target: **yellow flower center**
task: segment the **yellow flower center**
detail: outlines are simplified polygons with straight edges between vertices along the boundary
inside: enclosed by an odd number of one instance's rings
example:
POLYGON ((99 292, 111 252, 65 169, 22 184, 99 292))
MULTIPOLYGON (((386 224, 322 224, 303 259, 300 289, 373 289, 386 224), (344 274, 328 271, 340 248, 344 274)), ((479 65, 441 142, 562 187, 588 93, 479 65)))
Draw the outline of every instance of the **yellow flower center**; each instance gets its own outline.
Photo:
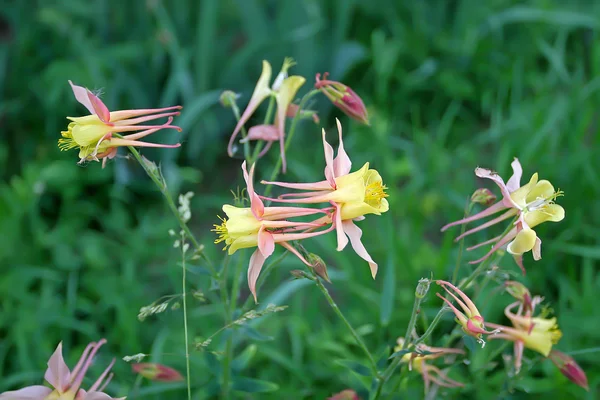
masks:
POLYGON ((375 181, 365 186, 365 202, 370 205, 377 208, 380 204, 382 199, 390 196, 386 193, 387 187, 380 181, 375 181))
POLYGON ((230 236, 226 225, 227 221, 225 218, 218 216, 222 223, 212 225, 215 227, 211 231, 216 233, 219 237, 213 242, 216 244, 223 242, 225 242, 225 246, 222 248, 224 252, 230 244, 232 240, 230 236))

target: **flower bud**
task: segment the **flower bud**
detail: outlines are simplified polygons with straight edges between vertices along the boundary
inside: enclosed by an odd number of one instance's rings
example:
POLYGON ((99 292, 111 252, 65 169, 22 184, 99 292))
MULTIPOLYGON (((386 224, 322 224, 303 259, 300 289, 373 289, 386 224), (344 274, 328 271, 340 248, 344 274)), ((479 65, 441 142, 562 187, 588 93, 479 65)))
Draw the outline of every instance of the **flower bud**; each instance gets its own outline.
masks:
POLYGON ((231 108, 236 102, 237 98, 239 98, 239 95, 234 92, 230 90, 225 90, 227 91, 222 92, 219 99, 222 106, 227 108, 231 108))
POLYGON ((486 188, 479 188, 472 194, 471 199, 471 203, 477 203, 488 206, 494 203, 497 197, 490 190, 486 188))
POLYGON ((431 280, 426 278, 421 278, 418 282, 415 293, 415 296, 420 299, 424 298, 428 291, 431 283, 431 280))
POLYGON ((559 369, 561 373, 574 383, 588 391, 589 391, 589 387, 587 378, 583 370, 575 361, 572 357, 561 352, 556 350, 551 350, 549 357, 550 359, 559 369))
POLYGON ((527 287, 521 283, 517 281, 505 281, 504 284, 506 291, 513 297, 523 303, 525 310, 532 310, 532 298, 530 293, 527 287))
POLYGON ((316 79, 315 88, 321 91, 334 105, 340 109, 351 118, 366 125, 369 125, 368 114, 367 110, 361 98, 350 88, 342 83, 335 81, 327 80, 328 73, 323 73, 323 79, 320 79, 321 74, 316 74, 316 79))
POLYGON ((168 382, 183 381, 183 376, 176 370, 158 363, 138 363, 136 364, 132 364, 132 368, 134 372, 150 380, 164 382, 168 382))
POLYGON ((313 253, 309 253, 307 259, 307 260, 311 265, 315 272, 315 273, 328 282, 331 283, 330 279, 327 272, 327 268, 326 264, 321 257, 313 253))
POLYGON ((308 278, 305 272, 301 270, 291 270, 290 272, 292 276, 296 279, 301 279, 308 278))

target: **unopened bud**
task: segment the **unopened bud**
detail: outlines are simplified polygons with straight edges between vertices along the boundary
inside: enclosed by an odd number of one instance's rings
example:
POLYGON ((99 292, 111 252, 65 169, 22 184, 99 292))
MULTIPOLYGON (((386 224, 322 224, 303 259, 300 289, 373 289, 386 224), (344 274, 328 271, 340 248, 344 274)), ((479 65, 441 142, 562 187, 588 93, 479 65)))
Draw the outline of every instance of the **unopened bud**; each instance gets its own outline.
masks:
POLYGON ((293 270, 289 272, 291 273, 291 275, 296 279, 302 279, 307 278, 307 276, 305 272, 301 270, 293 270))
POLYGON ((134 372, 152 381, 168 382, 183 381, 183 376, 179 372, 172 368, 156 363, 139 363, 137 364, 132 364, 132 368, 134 372))
POLYGON ((315 88, 319 90, 338 108, 351 118, 366 125, 369 125, 368 114, 367 110, 361 98, 349 87, 342 83, 335 81, 327 80, 328 73, 323 73, 323 79, 321 79, 321 74, 316 74, 316 79, 315 88))
POLYGON ((360 399, 355 391, 350 389, 347 389, 335 394, 331 397, 327 398, 327 400, 360 400, 360 399))
POLYGON ((479 188, 472 194, 471 198, 471 202, 480 204, 488 206, 494 203, 497 197, 490 190, 486 188, 479 188))
POLYGON ((421 299, 424 298, 428 291, 431 283, 431 280, 427 278, 421 278, 418 282, 418 284, 416 288, 415 295, 416 297, 421 299))
POLYGON ((219 99, 222 106, 227 108, 231 108, 236 102, 237 98, 239 98, 239 95, 234 92, 230 90, 226 90, 221 94, 219 99))
POLYGON ((521 283, 517 281, 505 281, 504 284, 506 291, 513 297, 523 303, 525 310, 532 310, 532 298, 530 292, 526 286, 521 283))
POLYGON ((589 387, 587 378, 585 373, 582 368, 578 365, 572 357, 557 350, 552 350, 549 355, 550 360, 554 363, 563 375, 566 376, 569 380, 588 391, 589 391, 589 387))
POLYGON ((316 274, 328 282, 331 283, 330 279, 328 275, 327 268, 326 264, 322 258, 317 255, 313 253, 309 253, 307 259, 308 262, 310 263, 316 274))

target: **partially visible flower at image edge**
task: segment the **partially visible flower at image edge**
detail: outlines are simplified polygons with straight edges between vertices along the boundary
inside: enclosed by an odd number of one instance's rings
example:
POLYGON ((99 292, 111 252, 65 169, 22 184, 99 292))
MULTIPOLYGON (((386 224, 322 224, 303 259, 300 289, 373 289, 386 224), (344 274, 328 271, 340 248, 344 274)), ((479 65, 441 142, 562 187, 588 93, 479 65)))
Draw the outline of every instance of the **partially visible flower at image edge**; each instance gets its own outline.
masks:
MULTIPOLYGON (((114 359, 95 382, 87 391, 80 388, 87 371, 91 365, 96 354, 100 347, 107 342, 104 338, 98 342, 93 342, 88 345, 73 370, 71 372, 63 359, 62 352, 62 341, 57 347, 48 362, 48 368, 45 373, 44 378, 53 388, 37 385, 31 386, 15 391, 10 391, 0 394, 0 400, 109 400, 114 399, 103 391, 111 379, 113 374, 109 372, 116 361, 114 359)), ((127 397, 122 397, 114 400, 123 400, 127 397)))
POLYGON ((91 114, 83 117, 67 117, 71 122, 67 130, 61 132, 62 138, 58 140, 58 146, 63 152, 78 147, 80 163, 87 161, 98 161, 102 158, 104 167, 107 159, 115 158, 118 147, 127 146, 172 148, 179 147, 180 143, 172 145, 143 142, 138 140, 162 129, 174 129, 181 132, 181 127, 171 125, 173 117, 179 115, 180 106, 152 109, 125 110, 110 112, 104 103, 94 94, 89 90, 83 87, 75 85, 69 81, 74 94, 77 101, 86 107, 91 114), (140 125, 141 123, 159 118, 167 118, 167 122, 160 125, 140 125), (120 133, 138 131, 131 134, 120 137, 120 133))

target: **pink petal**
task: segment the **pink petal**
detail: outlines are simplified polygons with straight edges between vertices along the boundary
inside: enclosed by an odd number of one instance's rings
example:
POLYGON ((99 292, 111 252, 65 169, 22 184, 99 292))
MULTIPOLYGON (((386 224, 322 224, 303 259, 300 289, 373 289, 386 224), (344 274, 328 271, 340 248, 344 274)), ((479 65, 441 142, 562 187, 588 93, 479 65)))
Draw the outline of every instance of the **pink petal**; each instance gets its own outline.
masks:
POLYGON ((75 85, 69 79, 69 83, 71 87, 75 97, 78 102, 86 107, 90 113, 96 115, 96 111, 92 103, 88 94, 88 93, 92 94, 89 90, 81 86, 75 85))
POLYGON ((261 182, 262 184, 279 186, 280 187, 289 188, 299 190, 333 190, 334 188, 328 180, 318 182, 310 183, 298 183, 276 182, 272 182, 263 180, 261 182))
POLYGON ((523 170, 521 165, 518 159, 514 157, 514 161, 510 164, 513 170, 513 174, 506 184, 508 191, 512 193, 517 190, 520 186, 520 182, 522 175, 523 170))
POLYGON ((492 254, 516 237, 517 233, 517 228, 513 227, 504 237, 497 242, 496 243, 488 252, 488 253, 479 259, 478 260, 470 261, 469 264, 477 264, 483 261, 489 257, 492 254))
POLYGON ((258 247, 260 251, 265 258, 269 257, 274 251, 275 243, 274 239, 271 233, 265 230, 261 227, 258 234, 258 247))
POLYGON ((93 391, 95 392, 90 392, 85 395, 82 400, 115 400, 124 399, 126 398, 122 398, 116 399, 118 398, 113 398, 106 394, 101 392, 97 392, 93 391))
POLYGON ((277 129, 274 125, 257 125, 250 128, 247 135, 244 139, 240 140, 240 144, 252 140, 276 141, 279 137, 279 133, 277 129))
POLYGON ((112 147, 117 146, 121 147, 124 146, 144 147, 167 148, 177 148, 182 145, 179 143, 171 145, 145 142, 143 142, 136 140, 129 140, 117 138, 112 137, 110 141, 112 147))
POLYGON ((333 149, 326 140, 326 133, 324 128, 322 131, 322 138, 323 142, 326 165, 324 173, 327 180, 332 188, 336 188, 335 179, 335 173, 333 161, 333 153, 334 153, 333 149))
POLYGON ((110 121, 110 113, 108 109, 104 103, 95 95, 89 91, 88 91, 87 95, 94 109, 95 113, 99 118, 102 122, 107 123, 110 121))
POLYGON ((237 135, 245 123, 251 116, 261 103, 270 95, 271 91, 269 84, 271 77, 272 69, 269 63, 263 60, 262 70, 261 75, 257 83, 248 105, 244 111, 233 132, 229 142, 227 150, 230 157, 233 157, 233 144, 237 135))
POLYGON ((279 244, 291 253, 297 256, 306 266, 311 267, 313 266, 300 254, 298 250, 297 250, 287 242, 280 242, 279 244))
POLYGON ((362 258, 369 263, 371 271, 372 277, 375 278, 377 273, 378 267, 377 262, 376 264, 368 253, 361 241, 362 232, 360 228, 354 224, 352 220, 347 220, 343 222, 344 230, 346 234, 349 238, 352 246, 355 252, 362 258))
POLYGON ((515 341, 514 344, 514 356, 515 368, 515 372, 517 375, 520 371, 522 364, 522 359, 524 348, 524 343, 521 341, 515 341))
POLYGON ((335 177, 346 175, 350 172, 352 163, 344 148, 342 136, 342 127, 340 121, 336 117, 337 129, 338 127, 339 140, 338 151, 337 155, 333 161, 333 166, 335 177))
POLYGON ((469 230, 458 236, 455 240, 456 243, 466 236, 471 234, 482 230, 495 224, 505 220, 515 215, 517 211, 513 209, 509 209, 508 211, 497 217, 488 221, 483 224, 469 230))
POLYGON ((475 169, 475 173, 478 177, 490 179, 494 181, 499 187, 503 196, 502 203, 507 207, 513 207, 518 208, 511 198, 510 193, 506 185, 501 177, 495 172, 488 169, 480 168, 479 167, 475 169))
POLYGON ((249 267, 248 272, 248 282, 249 288, 254 298, 256 304, 257 302, 256 283, 261 270, 265 262, 265 258, 258 248, 252 255, 250 259, 249 267))
POLYGON ((453 226, 466 224, 473 221, 489 216, 503 210, 507 208, 501 200, 495 204, 478 213, 460 220, 450 223, 442 227, 441 230, 443 232, 449 228, 453 226))
POLYGON ((462 322, 467 320, 467 317, 459 310, 453 305, 453 303, 438 293, 435 294, 444 301, 452 310, 457 318, 462 324, 462 322))
POLYGON ((51 392, 52 394, 52 389, 44 386, 38 385, 33 386, 29 386, 19 390, 14 391, 10 391, 4 392, 0 394, 0 400, 40 400, 46 398, 51 392))
POLYGON ((70 374, 69 368, 66 364, 62 355, 62 342, 60 342, 55 351, 50 358, 47 364, 48 366, 44 377, 47 382, 60 391, 64 391, 69 384, 70 374))
POLYGON ((246 169, 246 161, 244 161, 242 165, 243 174, 247 187, 248 194, 250 198, 251 204, 251 209, 253 214, 257 219, 261 219, 264 213, 264 205, 262 201, 259 197, 255 192, 253 186, 253 180, 255 164, 251 165, 250 173, 249 175, 246 169))
POLYGON ((348 239, 344 231, 344 225, 342 221, 341 214, 341 205, 336 203, 331 202, 336 207, 335 216, 335 224, 337 239, 337 251, 341 251, 345 248, 348 243, 348 239))

